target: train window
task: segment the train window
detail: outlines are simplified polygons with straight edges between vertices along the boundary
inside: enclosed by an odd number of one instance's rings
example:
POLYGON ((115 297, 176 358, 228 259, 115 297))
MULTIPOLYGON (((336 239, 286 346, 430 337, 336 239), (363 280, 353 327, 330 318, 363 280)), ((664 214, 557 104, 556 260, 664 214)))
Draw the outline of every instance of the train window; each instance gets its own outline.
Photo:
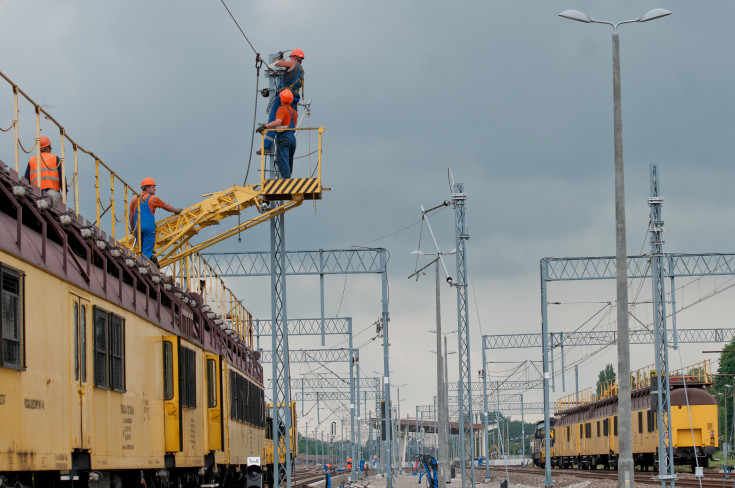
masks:
POLYGON ((585 437, 587 438, 591 438, 591 423, 586 423, 585 426, 585 437))
POLYGON ((603 422, 603 436, 608 437, 609 435, 609 421, 608 419, 604 419, 603 422))
POLYGON ((213 359, 207 359, 207 375, 208 397, 208 408, 213 408, 217 406, 217 374, 216 361, 213 359))
POLYGON ((74 376, 75 380, 79 380, 81 375, 81 381, 86 383, 86 305, 80 305, 79 301, 74 299, 74 322, 73 326, 74 330, 75 359, 74 372, 74 376))
POLYGON ((614 417, 613 428, 613 435, 616 436, 618 435, 618 417, 616 416, 614 417))
POLYGON ((170 401, 174 398, 173 355, 173 344, 168 341, 163 341, 163 372, 164 394, 164 400, 170 401))
POLYGON ((101 388, 124 392, 125 388, 125 324, 123 318, 95 306, 93 310, 94 322, 94 368, 95 386, 101 388))
POLYGON ((124 326, 122 318, 114 314, 110 314, 110 320, 109 324, 110 328, 110 386, 112 390, 125 391, 124 356, 124 326))
POLYGON ((567 434, 567 440, 569 443, 571 435, 571 430, 570 426, 567 426, 566 432, 567 434))
POLYGON ((638 431, 639 433, 643 433, 643 415, 642 417, 643 412, 639 410, 638 415, 638 431))
POLYGON ((74 338, 75 352, 74 379, 79 381, 79 330, 78 326, 79 322, 79 303, 75 300, 73 305, 74 313, 74 338))
POLYGON ((580 439, 583 439, 584 435, 584 431, 583 426, 584 428, 583 424, 580 424, 579 432, 580 434, 580 439))
POLYGON ((187 348, 183 346, 179 346, 179 395, 181 407, 196 408, 196 354, 194 350, 187 348))
POLYGON ((600 422, 598 419, 597 424, 597 437, 600 437, 600 422))
POLYGON ((79 342, 80 353, 79 358, 81 374, 81 381, 86 383, 87 379, 86 342, 86 305, 81 305, 81 313, 79 319, 79 335, 80 333, 79 342))
POLYGON ((17 369, 21 369, 25 367, 24 292, 24 283, 25 273, 0 263, 0 288, 2 296, 0 303, 0 315, 2 322, 0 329, 0 366, 17 369))

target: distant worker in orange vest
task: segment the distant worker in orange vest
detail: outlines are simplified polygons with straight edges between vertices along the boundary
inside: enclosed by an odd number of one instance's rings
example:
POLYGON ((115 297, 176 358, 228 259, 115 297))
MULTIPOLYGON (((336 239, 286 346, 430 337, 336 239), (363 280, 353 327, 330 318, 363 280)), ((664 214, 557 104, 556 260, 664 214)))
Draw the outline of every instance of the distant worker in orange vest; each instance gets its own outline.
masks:
POLYGON ((351 470, 352 466, 352 461, 351 457, 348 457, 346 460, 347 465, 346 466, 347 469, 350 470, 351 470))
POLYGON ((137 212, 139 199, 148 205, 142 205, 140 218, 141 222, 141 253, 158 266, 157 259, 153 254, 156 238, 156 225, 154 215, 156 208, 160 208, 178 215, 182 210, 174 207, 164 202, 155 195, 156 189, 156 183, 151 177, 145 177, 141 183, 141 194, 131 202, 129 213, 129 225, 137 241, 137 232, 138 216, 137 212))
POLYGON ((31 157, 25 173, 25 178, 29 180, 32 185, 39 186, 39 176, 40 178, 40 186, 42 195, 50 197, 54 206, 62 199, 61 190, 63 180, 63 174, 59 158, 51 153, 51 140, 47 137, 41 136, 39 140, 41 157, 42 162, 39 169, 36 156, 31 157))
MULTIPOLYGON (((296 141, 294 131, 290 130, 278 131, 276 136, 277 148, 277 156, 276 161, 282 178, 290 178, 293 170, 293 162, 296 146, 296 141)), ((265 130, 278 127, 285 128, 295 128, 297 121, 297 111, 290 105, 294 98, 293 94, 288 88, 279 93, 281 104, 276 113, 274 120, 258 127, 256 131, 262 134, 265 130)))

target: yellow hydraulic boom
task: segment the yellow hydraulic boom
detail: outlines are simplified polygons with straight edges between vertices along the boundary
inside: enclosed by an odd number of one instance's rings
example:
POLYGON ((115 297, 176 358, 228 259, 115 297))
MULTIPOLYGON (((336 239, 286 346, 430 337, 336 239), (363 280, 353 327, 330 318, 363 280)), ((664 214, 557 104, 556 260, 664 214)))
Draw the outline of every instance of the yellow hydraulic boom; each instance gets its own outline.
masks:
MULTIPOLYGON (((330 190, 321 186, 321 138, 324 128, 306 128, 297 130, 317 130, 319 135, 318 158, 315 178, 266 179, 262 176, 260 184, 243 186, 234 186, 226 190, 206 195, 204 200, 183 210, 180 214, 170 216, 157 223, 155 253, 161 267, 203 250, 208 247, 240 232, 272 218, 302 204, 304 200, 321 199, 322 190, 330 190), (249 207, 255 207, 260 214, 197 245, 189 246, 188 242, 204 228, 213 225, 218 225, 222 219, 239 214, 249 207)), ((135 251, 135 235, 131 235, 120 242, 126 247, 135 251)), ((265 174, 265 157, 261 158, 261 175, 265 174)))

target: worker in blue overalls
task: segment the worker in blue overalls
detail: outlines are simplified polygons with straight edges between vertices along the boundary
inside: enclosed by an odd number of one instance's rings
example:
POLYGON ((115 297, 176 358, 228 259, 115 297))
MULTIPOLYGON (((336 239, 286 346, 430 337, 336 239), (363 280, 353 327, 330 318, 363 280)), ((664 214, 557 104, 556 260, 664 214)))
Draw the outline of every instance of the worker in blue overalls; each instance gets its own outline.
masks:
MULTIPOLYGON (((293 170, 293 162, 296 146, 296 138, 293 130, 286 130, 284 131, 278 131, 276 136, 277 146, 277 153, 276 162, 282 178, 290 178, 293 170)), ((295 128, 297 121, 297 111, 292 107, 293 95, 289 89, 285 89, 278 95, 281 103, 273 121, 269 122, 258 127, 256 131, 261 134, 268 129, 277 128, 295 128)))
MULTIPOLYGON (((288 59, 277 59, 273 66, 286 68, 283 78, 278 81, 277 88, 277 94, 287 89, 291 91, 293 99, 290 103, 294 110, 298 110, 298 103, 300 99, 300 94, 304 84, 304 71, 301 65, 305 56, 301 49, 294 49, 291 53, 288 59)), ((264 147, 267 154, 271 154, 271 148, 276 137, 274 132, 270 131, 265 136, 264 147)), ((275 120, 277 111, 282 102, 279 96, 276 96, 272 105, 268 121, 269 123, 275 120)), ((260 148, 256 154, 261 155, 260 148)))
POLYGON ((153 254, 156 238, 156 226, 154 214, 156 208, 162 208, 167 211, 178 214, 182 211, 164 202, 155 195, 156 189, 156 183, 151 177, 145 177, 141 183, 141 194, 131 202, 129 213, 129 226, 137 241, 138 235, 137 230, 139 201, 144 204, 139 206, 142 210, 140 215, 141 227, 141 253, 155 264, 158 265, 157 259, 153 254))

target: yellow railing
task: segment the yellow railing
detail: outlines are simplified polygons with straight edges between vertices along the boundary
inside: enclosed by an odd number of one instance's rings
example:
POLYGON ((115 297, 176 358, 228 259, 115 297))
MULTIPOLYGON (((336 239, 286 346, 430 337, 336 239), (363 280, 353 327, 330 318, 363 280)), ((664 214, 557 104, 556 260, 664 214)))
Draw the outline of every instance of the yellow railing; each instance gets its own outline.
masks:
MULTIPOLYGON (((318 135, 317 148, 317 165, 315 169, 317 175, 314 177, 310 167, 309 177, 318 178, 321 182, 322 156, 322 135, 326 129, 323 127, 308 127, 306 128, 287 128, 269 129, 269 131, 281 132, 288 131, 317 131, 318 135)), ((265 163, 266 159, 264 142, 265 140, 265 133, 261 135, 261 186, 267 179, 278 179, 278 169, 275 170, 276 175, 271 178, 266 178, 267 172, 265 163)), ((307 156, 313 154, 309 151, 307 151, 307 156)))
MULTIPOLYGON (((597 393, 597 387, 591 387, 563 397, 557 400, 556 412, 562 411, 601 400, 618 394, 618 387, 616 379, 612 379, 600 384, 600 393, 597 393)), ((675 385, 684 381, 708 383, 712 381, 711 368, 711 360, 705 360, 678 370, 671 370, 669 376, 670 383, 675 385)), ((651 387, 651 375, 656 375, 653 364, 631 372, 631 390, 651 387)))
POLYGON ((179 289, 193 291, 201 296, 205 305, 202 310, 222 328, 226 330, 232 330, 240 336, 251 349, 253 345, 253 330, 252 316, 203 257, 197 253, 188 256, 171 264, 165 269, 173 274, 169 278, 179 289))
MULTIPOLYGON (((58 130, 58 155, 60 165, 65 181, 61 182, 62 188, 62 202, 76 214, 95 215, 94 225, 102 231, 107 232, 115 241, 122 236, 129 237, 128 204, 138 196, 138 192, 106 164, 93 152, 84 148, 73 139, 59 122, 4 74, 0 71, 0 76, 9 84, 13 95, 13 119, 9 129, 2 129, 5 133, 13 129, 12 142, 14 157, 14 168, 21 178, 24 174, 28 161, 21 161, 21 151, 27 154, 35 152, 36 158, 40 159, 40 137, 46 133, 43 126, 47 120, 51 125, 51 131, 58 130), (96 188, 94 202, 79 201, 85 192, 79 190, 92 187, 96 188), (25 106, 20 102, 27 102, 32 112, 32 121, 27 125, 22 123, 25 106), (71 148, 73 160, 71 173, 69 170, 67 145, 71 148), (68 201, 68 191, 72 192, 73 202, 68 201), (102 182, 109 177, 109 188, 102 182), (115 196, 122 188, 122 198, 115 196), (118 207, 122 201, 123 208, 118 207), (24 145, 23 140, 29 141, 24 145)), ((53 149, 55 137, 49 132, 53 149)), ((29 183, 39 186, 39 180, 29 183)))
MULTIPOLYGON (((139 196, 138 192, 99 157, 93 152, 84 148, 73 139, 62 125, 4 74, 0 71, 0 77, 9 84, 13 95, 12 121, 7 129, 3 128, 5 121, 0 120, 0 137, 14 128, 12 138, 15 171, 22 179, 28 162, 22 165, 20 151, 30 155, 35 149, 36 157, 40 158, 40 137, 58 130, 58 156, 65 181, 62 182, 62 201, 70 211, 77 215, 95 215, 94 226, 106 233, 115 241, 131 238, 128 210, 131 202, 139 196), (85 190, 94 187, 95 201, 83 201, 85 190), (21 116, 28 107, 28 103, 33 120, 25 125, 21 116), (67 146, 71 147, 73 158, 72 172, 68 172, 67 146), (67 200, 69 190, 73 196, 73 203, 67 200), (51 127, 43 127, 47 120, 51 127), (109 180, 109 187, 104 183, 109 180)), ((225 329, 231 329, 241 336, 248 346, 252 347, 252 316, 201 256, 197 254, 176 262, 161 271, 174 273, 164 284, 175 285, 182 290, 195 291, 201 295, 207 308, 206 312, 216 319, 221 319, 225 329)), ((4 137, 0 142, 0 160, 4 146, 4 137)), ((134 247, 140 254, 140 237, 134 247)), ((52 135, 52 148, 56 147, 52 135)), ((321 141, 318 149, 321 156, 321 141)), ((140 211, 137 219, 140 223, 140 211)))

